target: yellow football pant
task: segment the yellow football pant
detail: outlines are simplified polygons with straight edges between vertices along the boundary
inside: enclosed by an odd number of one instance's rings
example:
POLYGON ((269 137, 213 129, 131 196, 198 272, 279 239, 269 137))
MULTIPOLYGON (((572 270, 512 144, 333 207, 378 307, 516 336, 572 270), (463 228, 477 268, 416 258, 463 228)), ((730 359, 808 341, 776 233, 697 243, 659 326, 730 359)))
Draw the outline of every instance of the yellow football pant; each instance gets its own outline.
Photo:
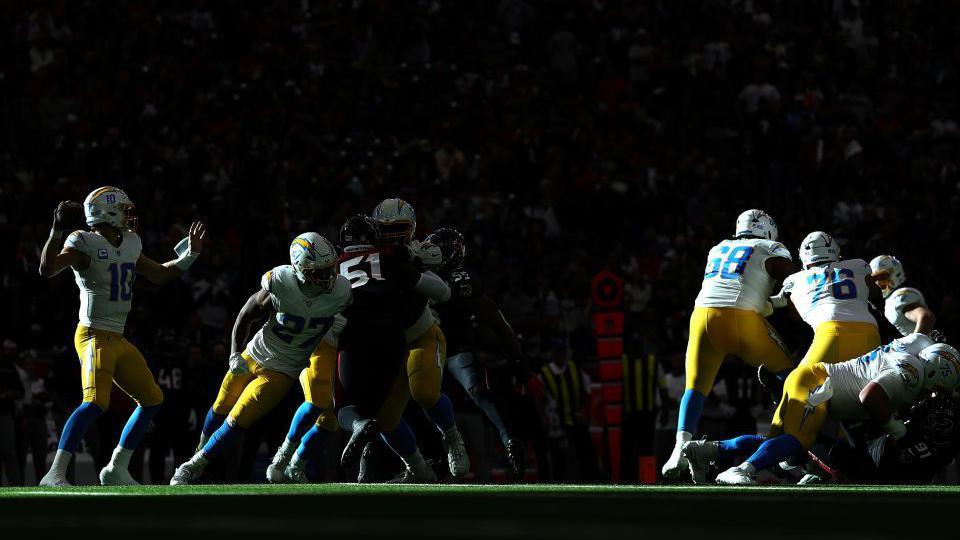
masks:
POLYGON ((104 411, 109 407, 111 388, 114 383, 140 405, 146 407, 158 405, 163 402, 163 394, 156 382, 142 354, 121 334, 78 325, 75 334, 75 348, 81 363, 81 377, 84 402, 94 402, 104 411))
POLYGON ((818 434, 827 419, 828 409, 827 401, 814 408, 808 408, 807 401, 811 392, 824 383, 828 376, 824 363, 817 363, 798 366, 785 380, 783 396, 774 416, 771 426, 769 437, 773 437, 786 433, 797 438, 805 450, 809 450, 815 441, 818 434))
POLYGON ((880 337, 877 326, 873 324, 860 322, 849 322, 830 321, 819 324, 816 328, 813 340, 800 365, 807 365, 819 362, 833 364, 856 358, 880 346, 880 337))
POLYGON ((292 387, 295 381, 289 376, 278 371, 265 369, 258 364, 244 351, 242 355, 247 365, 248 373, 237 375, 228 371, 225 375, 213 408, 215 414, 226 414, 233 425, 247 428, 275 407, 292 387))
POLYGON ((336 348, 322 340, 310 357, 310 365, 300 373, 300 382, 303 390, 305 401, 321 409, 321 414, 316 423, 320 427, 330 431, 335 431, 339 429, 336 416, 333 410, 333 384, 337 362, 337 352, 336 348))
POLYGON ((686 373, 686 389, 694 389, 703 395, 708 395, 714 384, 715 378, 726 355, 733 354, 753 366, 764 364, 775 373, 790 369, 794 366, 787 353, 786 348, 778 334, 760 314, 753 311, 733 308, 717 308, 699 307, 694 309, 690 319, 689 334, 685 363, 686 373))
POLYGON ((434 324, 432 327, 410 344, 406 365, 406 373, 401 372, 395 380, 377 416, 378 423, 384 431, 392 431, 397 425, 407 404, 411 397, 423 408, 427 409, 436 404, 440 398, 443 367, 446 356, 446 344, 445 337, 438 325, 434 324))
POLYGON ((440 397, 443 366, 446 356, 446 344, 445 337, 439 326, 435 324, 409 345, 409 351, 407 361, 407 374, 410 396, 422 407, 426 409, 436 404, 440 397))

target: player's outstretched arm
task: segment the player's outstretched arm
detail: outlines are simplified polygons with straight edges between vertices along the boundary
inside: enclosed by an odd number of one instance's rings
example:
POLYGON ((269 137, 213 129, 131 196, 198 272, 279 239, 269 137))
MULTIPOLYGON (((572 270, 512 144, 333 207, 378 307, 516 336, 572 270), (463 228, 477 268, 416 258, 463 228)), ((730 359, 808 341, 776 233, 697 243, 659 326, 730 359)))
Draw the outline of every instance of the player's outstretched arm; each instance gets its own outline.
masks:
POLYGON ((426 271, 421 274, 419 279, 414 288, 415 291, 430 299, 441 303, 449 300, 451 293, 450 287, 439 277, 431 271, 426 271))
POLYGON ((183 251, 177 250, 178 258, 161 264, 142 253, 137 262, 137 272, 155 284, 163 284, 177 278, 192 265, 201 252, 206 230, 203 222, 195 222, 191 224, 185 247, 182 242, 177 246, 183 251))
POLYGON ((89 264, 89 257, 83 253, 70 247, 61 248, 64 229, 68 224, 70 218, 69 213, 78 211, 80 205, 73 201, 61 201, 54 212, 54 219, 50 234, 41 252, 39 271, 42 276, 51 278, 70 266, 80 270, 85 269, 89 264))

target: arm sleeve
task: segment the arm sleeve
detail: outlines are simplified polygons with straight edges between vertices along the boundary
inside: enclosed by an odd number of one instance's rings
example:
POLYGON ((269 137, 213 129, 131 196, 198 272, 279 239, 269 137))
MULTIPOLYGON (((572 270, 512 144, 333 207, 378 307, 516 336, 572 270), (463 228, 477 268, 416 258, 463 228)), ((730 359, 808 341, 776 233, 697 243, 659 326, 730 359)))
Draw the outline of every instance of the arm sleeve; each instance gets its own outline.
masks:
POLYGON ((450 298, 451 292, 449 286, 433 272, 427 271, 421 274, 419 279, 414 288, 415 291, 429 298, 438 302, 444 302, 450 298))

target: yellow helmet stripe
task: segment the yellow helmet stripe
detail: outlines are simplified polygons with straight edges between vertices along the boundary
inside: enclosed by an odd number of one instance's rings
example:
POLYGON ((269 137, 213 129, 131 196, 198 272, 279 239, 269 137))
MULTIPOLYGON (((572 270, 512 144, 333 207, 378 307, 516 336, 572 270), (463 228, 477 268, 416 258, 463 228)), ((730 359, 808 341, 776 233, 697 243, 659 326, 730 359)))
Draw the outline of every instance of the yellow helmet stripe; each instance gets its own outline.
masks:
POLYGON ((111 186, 107 186, 98 189, 93 193, 91 194, 90 198, 91 202, 93 201, 101 195, 108 191, 113 191, 117 189, 111 186))

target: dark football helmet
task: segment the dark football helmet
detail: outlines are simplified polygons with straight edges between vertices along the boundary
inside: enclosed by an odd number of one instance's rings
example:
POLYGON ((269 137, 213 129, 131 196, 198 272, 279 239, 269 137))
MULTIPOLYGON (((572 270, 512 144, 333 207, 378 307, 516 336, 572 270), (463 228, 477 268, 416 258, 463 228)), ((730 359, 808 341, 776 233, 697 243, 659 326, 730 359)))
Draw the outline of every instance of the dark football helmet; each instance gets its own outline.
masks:
POLYGON ((379 241, 379 237, 378 228, 376 222, 368 216, 361 214, 357 214, 347 219, 342 226, 340 232, 339 237, 340 245, 344 247, 360 245, 377 245, 379 241))
POLYGON ((438 270, 440 274, 447 275, 461 267, 465 258, 465 242, 462 234, 453 228, 441 228, 426 237, 423 242, 438 246, 441 250, 442 258, 438 270))

